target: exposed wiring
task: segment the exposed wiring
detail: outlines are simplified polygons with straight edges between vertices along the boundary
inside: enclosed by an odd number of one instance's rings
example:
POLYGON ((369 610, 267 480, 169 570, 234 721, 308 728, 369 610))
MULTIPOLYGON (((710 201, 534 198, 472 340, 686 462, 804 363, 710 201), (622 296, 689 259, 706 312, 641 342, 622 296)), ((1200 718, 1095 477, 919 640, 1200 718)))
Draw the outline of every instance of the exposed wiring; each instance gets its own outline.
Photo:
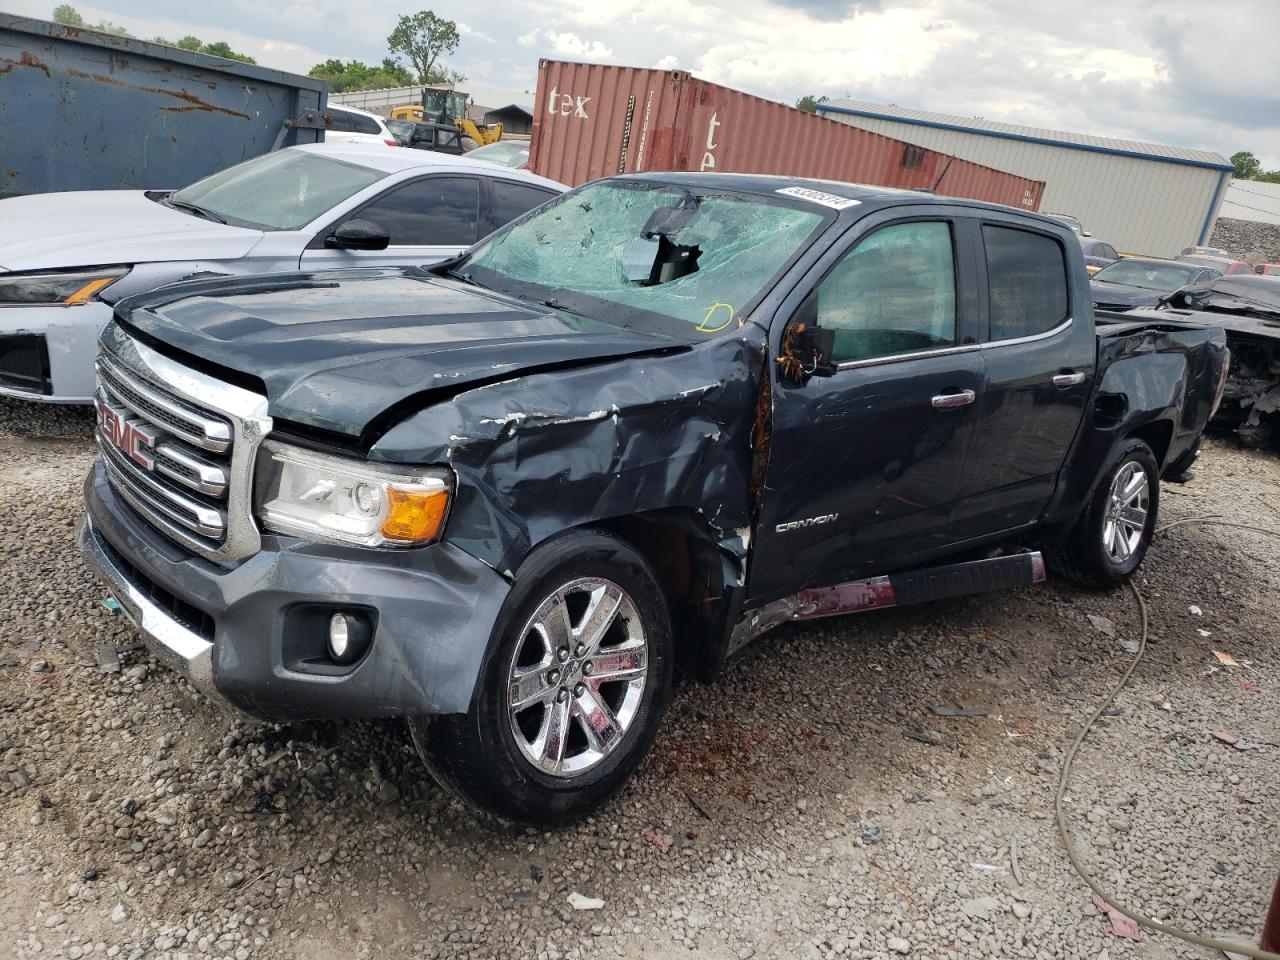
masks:
MULTIPOLYGON (((1111 706, 1143 660, 1148 640, 1148 614, 1145 601, 1135 584, 1131 580, 1129 585, 1140 611, 1141 629, 1137 653, 1118 682, 1084 724, 1065 755, 1061 767, 1054 800, 1058 832, 1071 866, 1098 898, 1119 913, 1145 927, 1200 947, 1261 960, 1280 960, 1280 954, 1250 946, 1198 935, 1158 921, 1120 903, 1102 888, 1081 860, 1072 841, 1063 802, 1073 763, 1080 747, 1106 709, 1111 706)), ((1171 522, 1154 531, 1153 537, 1174 527, 1193 523, 1240 528, 1280 538, 1280 531, 1246 524, 1218 520, 1215 516, 1190 518, 1171 522)))

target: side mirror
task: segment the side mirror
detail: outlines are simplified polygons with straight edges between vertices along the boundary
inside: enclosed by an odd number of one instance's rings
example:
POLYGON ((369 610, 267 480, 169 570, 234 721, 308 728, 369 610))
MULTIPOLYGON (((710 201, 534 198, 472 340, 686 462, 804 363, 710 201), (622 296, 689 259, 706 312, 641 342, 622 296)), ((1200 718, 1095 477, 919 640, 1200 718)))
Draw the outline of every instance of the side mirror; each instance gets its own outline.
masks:
POLYGON ((373 222, 361 219, 351 219, 339 225, 334 232, 325 239, 325 247, 330 248, 356 250, 383 250, 388 247, 390 238, 385 229, 373 222))
POLYGON ((834 349, 834 330, 821 328, 816 322, 816 300, 811 297, 801 308, 797 315, 784 331, 780 354, 777 360, 781 376, 798 384, 804 384, 813 376, 830 377, 836 372, 836 366, 830 359, 834 349))

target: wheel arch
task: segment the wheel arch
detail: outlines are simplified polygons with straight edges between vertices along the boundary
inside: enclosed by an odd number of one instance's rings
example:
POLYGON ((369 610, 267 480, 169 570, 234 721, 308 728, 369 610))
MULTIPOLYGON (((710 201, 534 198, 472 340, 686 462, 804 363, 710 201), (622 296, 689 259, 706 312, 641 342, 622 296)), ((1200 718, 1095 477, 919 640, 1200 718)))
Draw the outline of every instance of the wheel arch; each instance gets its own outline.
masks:
POLYGON ((596 521, 584 526, 605 531, 623 540, 643 556, 655 574, 670 610, 677 667, 704 680, 709 680, 719 667, 727 622, 726 602, 740 584, 726 583, 719 539, 701 514, 688 508, 645 512, 596 521))

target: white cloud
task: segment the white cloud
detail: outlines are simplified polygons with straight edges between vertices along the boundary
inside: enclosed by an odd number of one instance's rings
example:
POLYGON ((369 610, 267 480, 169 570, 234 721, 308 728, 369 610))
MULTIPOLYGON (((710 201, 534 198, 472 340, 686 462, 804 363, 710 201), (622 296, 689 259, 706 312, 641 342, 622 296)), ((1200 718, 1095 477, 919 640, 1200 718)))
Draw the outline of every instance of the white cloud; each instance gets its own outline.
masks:
MULTIPOLYGON (((1280 34, 1280 1, 1234 0, 1229 16, 1210 16, 1201 0, 1109 0, 1102 14, 1074 5, 1010 0, 640 0, 432 0, 437 14, 457 20, 462 41, 450 64, 496 85, 526 90, 536 83, 538 59, 546 57, 689 69, 697 76, 790 103, 803 94, 846 96, 1041 126, 1217 150, 1225 156, 1239 149, 1253 150, 1271 170, 1280 168, 1280 92, 1269 38, 1280 34)), ((329 57, 377 62, 386 56, 386 38, 403 6, 388 0, 287 0, 271 6, 256 0, 70 0, 89 21, 113 20, 141 36, 194 34, 207 41, 223 39, 269 66, 302 73, 329 57)), ((48 18, 55 0, 6 0, 6 11, 48 18)))
POLYGON ((655 63, 654 68, 660 70, 671 70, 679 68, 679 58, 674 55, 668 55, 663 57, 655 63))
POLYGON ((594 61, 611 60, 614 58, 613 50, 598 40, 585 40, 571 32, 555 32, 547 31, 546 38, 551 42, 551 52, 558 55, 594 61))
POLYGON ((473 28, 464 22, 457 21, 456 26, 460 36, 470 39, 474 39, 489 43, 495 43, 494 38, 487 33, 473 28))

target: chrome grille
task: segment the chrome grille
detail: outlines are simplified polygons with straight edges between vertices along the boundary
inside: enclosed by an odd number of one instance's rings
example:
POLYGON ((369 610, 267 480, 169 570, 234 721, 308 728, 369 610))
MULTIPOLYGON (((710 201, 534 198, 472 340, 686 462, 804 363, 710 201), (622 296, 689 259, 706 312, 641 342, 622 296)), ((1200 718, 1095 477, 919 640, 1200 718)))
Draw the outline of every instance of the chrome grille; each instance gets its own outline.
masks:
POLYGON ((263 396, 218 380, 157 353, 112 323, 104 331, 97 365, 96 434, 107 476, 114 490, 161 533, 190 550, 212 560, 237 560, 259 550, 260 538, 251 513, 251 478, 256 450, 271 426, 263 396))

